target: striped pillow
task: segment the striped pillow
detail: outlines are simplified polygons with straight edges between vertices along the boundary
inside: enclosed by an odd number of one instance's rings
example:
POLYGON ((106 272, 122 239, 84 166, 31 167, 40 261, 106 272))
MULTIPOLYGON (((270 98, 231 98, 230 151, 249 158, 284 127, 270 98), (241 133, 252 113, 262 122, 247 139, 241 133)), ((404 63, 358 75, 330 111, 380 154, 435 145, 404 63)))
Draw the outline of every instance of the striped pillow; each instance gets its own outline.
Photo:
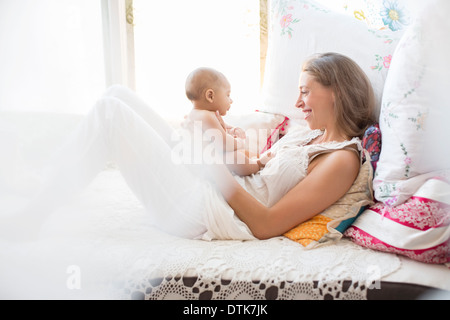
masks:
POLYGON ((403 255, 415 260, 433 264, 450 263, 450 184, 439 178, 434 178, 426 181, 418 191, 405 203, 394 207, 390 207, 382 203, 378 203, 366 209, 346 231, 344 235, 359 245, 376 250, 403 255))

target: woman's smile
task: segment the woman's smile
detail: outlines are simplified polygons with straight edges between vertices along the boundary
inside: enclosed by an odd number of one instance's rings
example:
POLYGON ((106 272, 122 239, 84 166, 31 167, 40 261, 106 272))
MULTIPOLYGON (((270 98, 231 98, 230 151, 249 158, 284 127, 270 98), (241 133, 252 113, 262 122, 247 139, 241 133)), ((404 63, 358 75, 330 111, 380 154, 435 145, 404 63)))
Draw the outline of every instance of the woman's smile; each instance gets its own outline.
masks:
POLYGON ((310 109, 304 109, 302 110, 304 114, 304 118, 306 121, 307 117, 308 119, 309 117, 312 112, 312 110, 310 109))

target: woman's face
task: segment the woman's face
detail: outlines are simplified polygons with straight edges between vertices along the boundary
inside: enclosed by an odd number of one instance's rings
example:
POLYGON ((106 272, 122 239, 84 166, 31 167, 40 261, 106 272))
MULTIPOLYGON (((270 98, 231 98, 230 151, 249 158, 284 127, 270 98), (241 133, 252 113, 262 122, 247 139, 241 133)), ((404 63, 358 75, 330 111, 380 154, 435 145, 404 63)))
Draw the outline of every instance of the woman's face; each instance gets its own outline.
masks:
POLYGON ((334 107, 334 94, 331 88, 325 87, 318 82, 307 72, 302 72, 300 76, 299 86, 300 92, 298 99, 295 105, 298 108, 302 109, 306 121, 311 129, 326 129, 331 124, 335 124, 334 107))

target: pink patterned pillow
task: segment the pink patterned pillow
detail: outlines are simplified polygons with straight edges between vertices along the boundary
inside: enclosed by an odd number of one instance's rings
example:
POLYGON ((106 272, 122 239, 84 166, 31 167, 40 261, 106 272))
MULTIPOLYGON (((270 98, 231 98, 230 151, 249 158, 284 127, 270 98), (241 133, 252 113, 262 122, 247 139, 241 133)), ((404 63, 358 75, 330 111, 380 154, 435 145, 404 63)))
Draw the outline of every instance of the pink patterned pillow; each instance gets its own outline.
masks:
POLYGON ((412 259, 428 263, 440 264, 450 262, 450 184, 442 179, 434 178, 426 181, 423 185, 409 200, 402 204, 394 207, 390 207, 382 203, 378 203, 365 210, 347 230, 344 235, 359 245, 376 250, 404 255, 412 259))

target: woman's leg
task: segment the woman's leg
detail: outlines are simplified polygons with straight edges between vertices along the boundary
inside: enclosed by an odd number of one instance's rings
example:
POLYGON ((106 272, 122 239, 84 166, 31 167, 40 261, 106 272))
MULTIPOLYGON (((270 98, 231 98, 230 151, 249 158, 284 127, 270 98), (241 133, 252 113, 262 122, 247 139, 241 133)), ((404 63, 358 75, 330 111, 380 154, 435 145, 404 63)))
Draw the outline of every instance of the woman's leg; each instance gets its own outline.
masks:
POLYGON ((129 106, 136 113, 156 131, 166 143, 173 147, 175 142, 173 138, 174 130, 168 123, 145 102, 134 92, 128 88, 124 86, 120 85, 114 85, 109 88, 105 91, 104 97, 112 97, 116 98, 120 100, 125 104, 129 106))
POLYGON ((182 165, 174 164, 171 149, 161 135, 123 101, 109 96, 98 101, 85 120, 58 153, 50 167, 48 182, 41 193, 30 205, 32 209, 27 217, 21 217, 31 221, 41 219, 53 209, 67 201, 71 195, 85 187, 104 167, 107 161, 111 160, 117 163, 128 185, 150 214, 155 225, 167 232, 180 236, 192 238, 201 235, 205 230, 202 217, 203 199, 202 186, 204 182, 193 175, 191 171, 182 165))

